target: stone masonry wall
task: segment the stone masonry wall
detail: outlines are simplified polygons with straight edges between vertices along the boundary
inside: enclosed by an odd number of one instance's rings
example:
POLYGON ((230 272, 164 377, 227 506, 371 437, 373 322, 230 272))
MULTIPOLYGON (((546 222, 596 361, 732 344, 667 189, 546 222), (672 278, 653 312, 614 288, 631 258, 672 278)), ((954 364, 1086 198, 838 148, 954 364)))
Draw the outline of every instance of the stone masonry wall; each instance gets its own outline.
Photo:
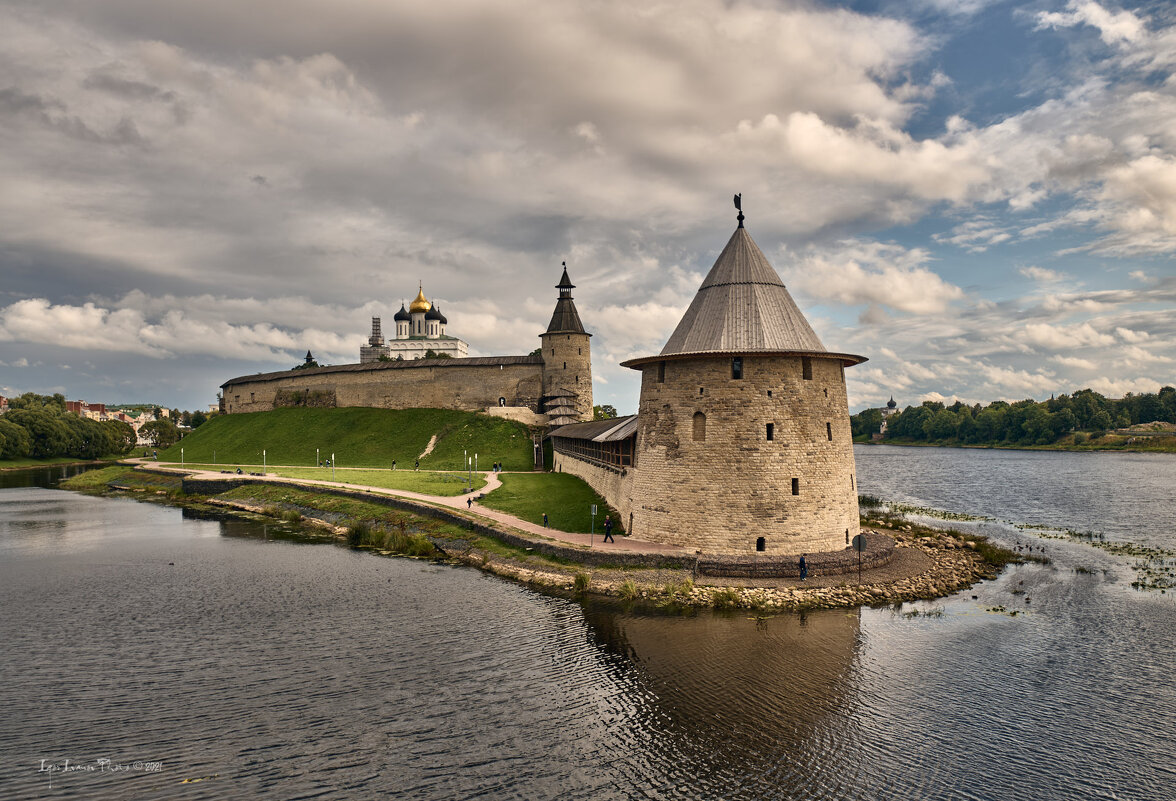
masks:
POLYGON ((507 406, 523 406, 537 410, 541 391, 542 366, 537 364, 506 364, 453 367, 421 367, 289 376, 273 380, 237 383, 225 388, 226 411, 233 413, 272 410, 280 397, 289 398, 295 393, 311 393, 313 397, 333 396, 335 402, 320 404, 343 407, 359 406, 396 409, 427 407, 479 411, 499 404, 499 397, 505 397, 507 406))
POLYGON ((552 333, 540 335, 542 346, 541 352, 544 361, 543 380, 543 394, 549 395, 560 388, 576 393, 576 409, 580 420, 588 421, 593 419, 593 399, 590 342, 590 337, 585 334, 552 333))
POLYGON ((643 365, 632 511, 635 518, 630 532, 635 538, 698 548, 706 553, 755 554, 756 538, 763 536, 767 555, 842 550, 859 531, 856 479, 843 368, 837 359, 811 358, 812 380, 803 379, 800 356, 743 356, 743 379, 733 379, 730 356, 690 360, 666 360, 664 382, 658 383, 658 362, 643 365), (695 413, 705 414, 705 440, 695 440, 695 413), (773 440, 767 440, 767 423, 773 423, 773 440))
POLYGON ((577 476, 586 482, 618 512, 622 523, 627 533, 633 518, 633 487, 635 475, 633 469, 625 469, 622 475, 621 469, 614 469, 579 459, 573 456, 555 451, 554 455, 553 470, 577 476))

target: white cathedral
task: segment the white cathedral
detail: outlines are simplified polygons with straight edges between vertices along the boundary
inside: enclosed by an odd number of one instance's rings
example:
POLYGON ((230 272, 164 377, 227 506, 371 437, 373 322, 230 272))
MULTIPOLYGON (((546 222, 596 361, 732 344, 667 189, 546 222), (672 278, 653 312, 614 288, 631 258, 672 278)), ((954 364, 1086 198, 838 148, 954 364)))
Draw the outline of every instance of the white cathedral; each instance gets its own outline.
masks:
POLYGON ((462 358, 468 356, 468 344, 460 339, 446 334, 447 318, 423 295, 423 285, 406 311, 404 303, 394 317, 396 328, 395 338, 385 342, 381 328, 381 317, 372 317, 372 332, 367 345, 360 346, 360 364, 390 360, 413 360, 423 358, 429 350, 443 357, 462 358))

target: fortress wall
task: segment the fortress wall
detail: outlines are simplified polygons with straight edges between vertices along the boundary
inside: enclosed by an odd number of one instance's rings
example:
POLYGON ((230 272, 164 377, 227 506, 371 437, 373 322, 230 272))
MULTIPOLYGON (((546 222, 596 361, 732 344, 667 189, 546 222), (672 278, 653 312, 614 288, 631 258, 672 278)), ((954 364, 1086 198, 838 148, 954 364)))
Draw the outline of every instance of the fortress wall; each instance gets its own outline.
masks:
POLYGON ((544 395, 561 389, 570 391, 576 394, 575 406, 579 420, 588 421, 593 419, 593 400, 590 337, 585 334, 567 333, 540 334, 542 345, 541 351, 544 362, 544 395))
MULTIPOLYGON (((297 374, 261 381, 241 381, 223 389, 228 413, 267 411, 274 408, 278 394, 304 393, 306 406, 370 407, 395 409, 429 407, 476 411, 499 405, 499 397, 505 397, 507 406, 522 406, 537 410, 541 391, 541 364, 505 364, 501 365, 403 367, 341 372, 297 374)), ((293 405, 287 399, 282 405, 293 405)))
POLYGON ((840 550, 859 532, 856 478, 843 369, 840 360, 812 357, 812 380, 804 380, 800 356, 744 356, 744 378, 732 379, 730 356, 665 362, 664 383, 657 382, 658 362, 643 365, 633 502, 634 524, 630 533, 637 538, 698 548, 708 553, 755 553, 756 537, 764 536, 767 555, 840 550), (705 414, 705 441, 694 440, 694 413, 705 414), (774 440, 766 440, 766 423, 774 423, 774 440), (794 477, 800 494, 791 494, 794 477))
POLYGON ((633 510, 633 497, 634 469, 627 468, 623 476, 619 470, 613 470, 601 465, 579 459, 573 456, 555 451, 554 455, 553 470, 576 476, 588 483, 620 516, 620 522, 627 533, 631 534, 630 521, 633 510))

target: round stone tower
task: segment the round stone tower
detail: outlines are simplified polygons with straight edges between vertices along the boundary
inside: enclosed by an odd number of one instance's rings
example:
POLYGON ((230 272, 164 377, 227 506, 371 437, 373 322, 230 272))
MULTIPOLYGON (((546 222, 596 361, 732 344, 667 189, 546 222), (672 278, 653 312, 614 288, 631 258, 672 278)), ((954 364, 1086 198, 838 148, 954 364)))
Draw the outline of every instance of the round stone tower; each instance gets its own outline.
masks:
POLYGON ((540 335, 543 364, 543 405, 552 425, 593 420, 593 404, 590 341, 591 335, 584 330, 571 293, 574 287, 569 278, 565 262, 561 280, 557 286, 559 297, 547 330, 540 335))
POLYGON ((640 539, 681 545, 713 554, 793 554, 844 549, 859 532, 857 486, 843 368, 866 361, 864 357, 827 351, 801 313, 779 277, 745 229, 741 212, 739 225, 702 284, 694 300, 660 354, 622 363, 641 372, 631 534, 640 539))

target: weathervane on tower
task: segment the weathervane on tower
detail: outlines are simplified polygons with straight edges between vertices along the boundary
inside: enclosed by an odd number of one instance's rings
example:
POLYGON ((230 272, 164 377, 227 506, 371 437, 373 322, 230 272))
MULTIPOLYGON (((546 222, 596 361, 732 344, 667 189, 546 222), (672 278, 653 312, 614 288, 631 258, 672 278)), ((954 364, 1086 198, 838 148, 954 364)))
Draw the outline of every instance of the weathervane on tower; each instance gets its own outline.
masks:
POLYGON ((745 219, 741 209, 741 193, 734 194, 734 204, 739 213, 737 217, 739 229, 744 227, 743 221, 745 219))

